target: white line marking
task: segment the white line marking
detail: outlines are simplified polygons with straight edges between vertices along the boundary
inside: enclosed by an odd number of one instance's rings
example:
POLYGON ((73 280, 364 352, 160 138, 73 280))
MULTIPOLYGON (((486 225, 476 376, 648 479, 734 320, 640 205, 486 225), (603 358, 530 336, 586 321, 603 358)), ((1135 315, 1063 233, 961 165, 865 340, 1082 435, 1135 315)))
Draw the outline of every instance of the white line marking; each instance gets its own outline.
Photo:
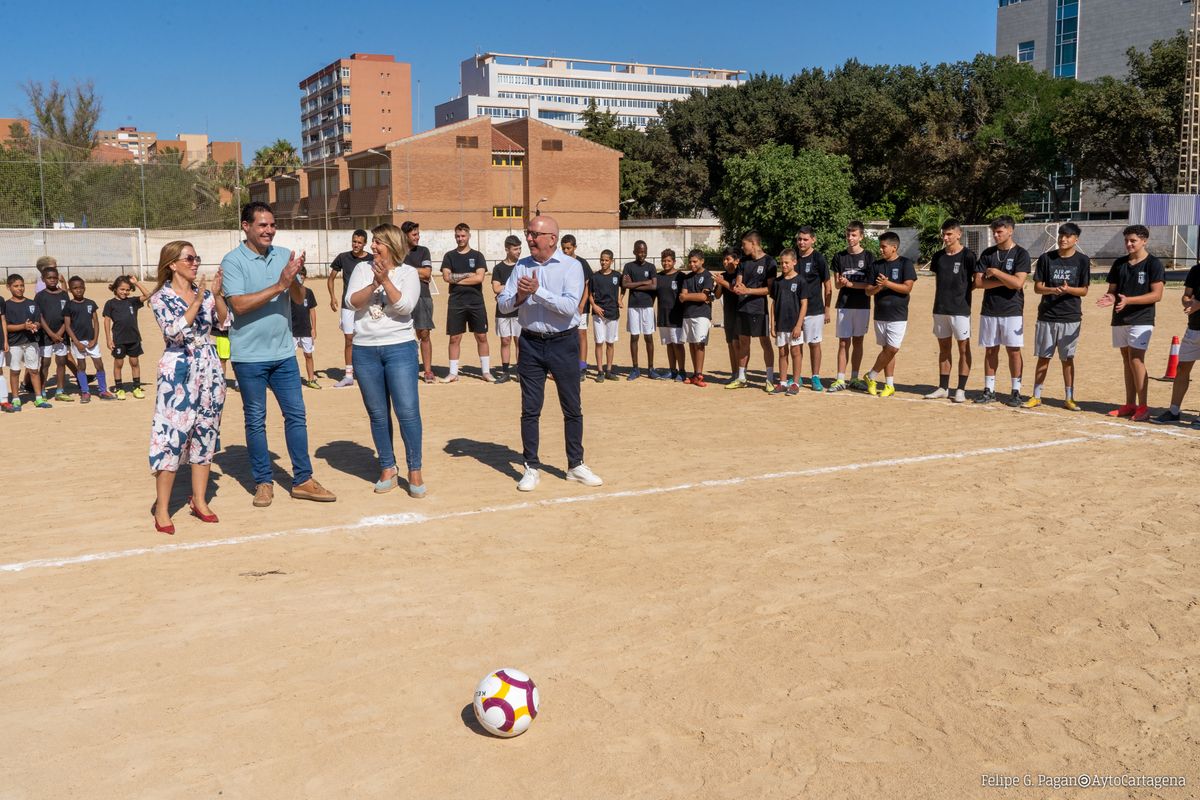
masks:
POLYGON ((21 572, 29 569, 52 568, 140 556, 236 545, 295 535, 319 535, 366 528, 413 525, 491 513, 499 513, 543 507, 673 493, 700 487, 710 488, 739 485, 752 482, 810 477, 853 471, 973 458, 1128 438, 1123 434, 1084 434, 1079 436, 1024 444, 860 462, 807 469, 702 481, 677 485, 578 495, 451 512, 429 516, 416 513, 406 513, 366 517, 354 523, 284 530, 237 537, 86 554, 78 556, 0 564, 0 572, 21 572))

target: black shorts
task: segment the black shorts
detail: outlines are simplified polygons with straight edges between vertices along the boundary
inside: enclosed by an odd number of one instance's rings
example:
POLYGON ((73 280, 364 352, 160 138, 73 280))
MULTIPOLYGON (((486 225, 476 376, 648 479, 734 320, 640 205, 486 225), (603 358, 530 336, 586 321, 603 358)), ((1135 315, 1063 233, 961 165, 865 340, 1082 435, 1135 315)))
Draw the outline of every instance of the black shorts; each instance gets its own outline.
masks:
POLYGON ((740 336, 761 337, 767 336, 767 315, 763 314, 745 313, 738 312, 738 318, 737 333, 740 336))
POLYGON ((488 321, 486 309, 483 304, 462 305, 450 304, 447 310, 446 333, 451 336, 460 335, 469 329, 473 334, 488 333, 488 321))
POLYGON ((128 357, 138 357, 144 354, 142 343, 138 342, 137 343, 116 345, 111 351, 111 356, 115 359, 120 359, 128 357))
POLYGON ((416 305, 412 313, 413 324, 414 330, 433 330, 435 327, 434 323, 433 304, 432 297, 421 296, 418 300, 416 305))

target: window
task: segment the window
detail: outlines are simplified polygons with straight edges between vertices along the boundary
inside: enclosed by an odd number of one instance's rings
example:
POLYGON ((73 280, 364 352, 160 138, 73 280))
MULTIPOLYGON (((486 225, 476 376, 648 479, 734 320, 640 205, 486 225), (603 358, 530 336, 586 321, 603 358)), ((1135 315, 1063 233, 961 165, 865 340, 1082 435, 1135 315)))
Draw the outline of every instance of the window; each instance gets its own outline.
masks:
POLYGON ((542 141, 542 151, 563 151, 563 140, 559 139, 546 139, 542 141))
POLYGON ((351 114, 351 106, 348 104, 341 104, 341 111, 342 115, 347 116, 351 114))
POLYGON ((499 153, 492 153, 492 165, 499 167, 521 167, 524 163, 524 156, 521 154, 499 153))
POLYGON ((342 127, 343 134, 351 134, 351 123, 345 122, 342 127))
POLYGON ((478 136, 456 136, 456 147, 462 149, 478 149, 478 136))
POLYGON ((522 218, 524 215, 524 206, 492 206, 493 218, 502 219, 522 218))
POLYGON ((1035 41, 1021 42, 1018 46, 1018 52, 1017 59, 1019 63, 1032 63, 1034 59, 1035 49, 1035 41))
POLYGON ((1078 17, 1079 5, 1078 0, 1057 0, 1055 40, 1054 77, 1076 78, 1078 17))
POLYGON ((350 69, 347 67, 342 67, 340 70, 340 77, 343 79, 350 79, 350 69))
MULTIPOLYGON (((478 114, 485 115, 494 118, 505 119, 522 118, 528 115, 527 109, 519 109, 484 106, 478 106, 478 114)), ((453 119, 455 114, 451 113, 447 115, 447 119, 453 119)))

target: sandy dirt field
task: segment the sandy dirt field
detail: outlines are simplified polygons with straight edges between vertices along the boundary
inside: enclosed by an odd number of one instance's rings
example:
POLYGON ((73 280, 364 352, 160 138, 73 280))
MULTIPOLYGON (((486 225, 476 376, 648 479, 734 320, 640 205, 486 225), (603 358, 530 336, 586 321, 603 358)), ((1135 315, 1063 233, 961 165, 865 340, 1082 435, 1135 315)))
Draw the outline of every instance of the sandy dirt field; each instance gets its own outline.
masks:
MULTIPOLYGON (((271 509, 252 508, 239 395, 230 393, 211 502, 222 523, 210 527, 184 514, 186 475, 175 488, 177 536, 155 534, 147 509, 154 493, 145 455, 153 400, 69 406, 0 417, 0 493, 0 798, 494 798, 498 796, 613 798, 1192 798, 1200 796, 1200 602, 1195 471, 1200 431, 1109 421, 1102 413, 1121 400, 1120 356, 1110 348, 1107 312, 1087 304, 1077 392, 1085 413, 1061 410, 1061 372, 1052 364, 1045 407, 1029 412, 918 399, 936 379, 936 346, 930 331, 932 278, 918 281, 894 399, 850 393, 788 397, 643 381, 584 385, 587 461, 607 483, 594 491, 563 481, 562 421, 550 389, 541 454, 551 468, 534 495, 519 495, 519 387, 472 380, 421 388, 427 499, 371 493, 377 466, 358 390, 305 390, 316 477, 340 496, 332 506, 290 500, 280 484, 271 509), (504 665, 527 671, 541 687, 543 711, 525 736, 499 741, 476 730, 469 705, 477 680, 504 665), (1052 788, 1037 781, 1079 775, 1183 776, 1185 788, 1052 788), (1006 789, 984 785, 999 774, 1035 784, 1006 789)), ((1171 334, 1183 332, 1178 288, 1168 289, 1149 356, 1152 375, 1162 374, 1171 334)), ((318 367, 340 377, 342 340, 320 284, 318 367)), ((151 376, 162 342, 144 310, 145 375, 151 376)), ((267 430, 281 470, 288 466, 277 408, 267 430)), ((1025 387, 1032 388, 1033 293, 1029 291, 1025 387)), ((729 365, 718 328, 709 364, 722 380, 729 365)), ((1152 383, 1151 405, 1165 406, 1170 384, 1152 383)), ((435 363, 445 369, 446 337, 435 332, 435 363)), ((826 340, 824 375, 834 374, 836 343, 826 340)), ((972 392, 982 385, 982 353, 977 350, 972 392)), ((463 364, 478 367, 473 343, 465 341, 463 364)), ((619 342, 618 365, 629 365, 626 340, 619 342)))

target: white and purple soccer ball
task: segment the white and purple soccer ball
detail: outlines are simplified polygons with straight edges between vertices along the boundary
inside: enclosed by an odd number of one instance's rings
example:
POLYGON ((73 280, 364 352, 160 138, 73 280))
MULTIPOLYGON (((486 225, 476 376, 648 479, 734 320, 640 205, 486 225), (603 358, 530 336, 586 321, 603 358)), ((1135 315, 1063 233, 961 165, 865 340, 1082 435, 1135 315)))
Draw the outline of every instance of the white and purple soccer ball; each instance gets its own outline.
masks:
POLYGON ((512 668, 502 668, 491 673, 481 680, 475 691, 473 705, 476 718, 482 727, 495 736, 507 738, 514 737, 526 731, 538 713, 540 702, 538 689, 526 673, 512 668))

